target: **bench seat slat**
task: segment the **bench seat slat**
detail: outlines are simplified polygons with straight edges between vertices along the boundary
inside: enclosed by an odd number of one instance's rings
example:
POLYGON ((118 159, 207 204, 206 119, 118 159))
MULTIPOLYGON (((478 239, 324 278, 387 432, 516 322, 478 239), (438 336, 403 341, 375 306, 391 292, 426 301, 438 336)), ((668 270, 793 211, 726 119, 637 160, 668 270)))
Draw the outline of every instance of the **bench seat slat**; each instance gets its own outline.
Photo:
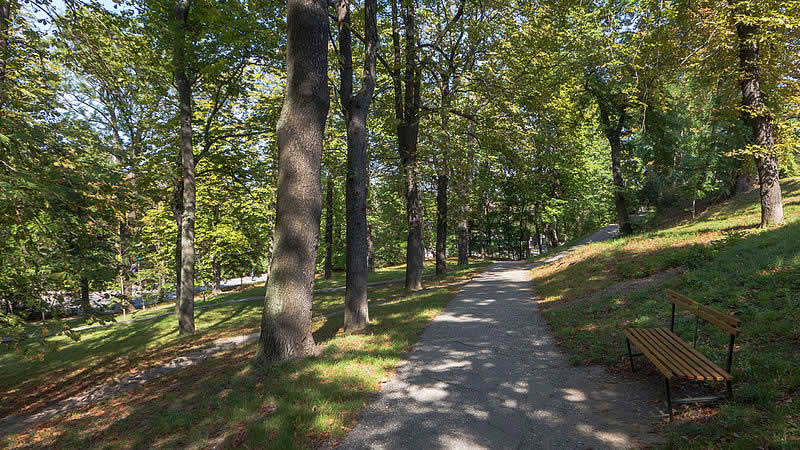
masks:
POLYGON ((676 374, 669 368, 665 358, 661 355, 644 340, 639 337, 639 329, 633 328, 628 328, 623 330, 623 332, 647 357, 662 373, 665 377, 669 379, 673 378, 676 374), (660 358, 664 358, 663 362, 660 358))
POLYGON ((663 328, 627 328, 622 331, 654 364, 667 378, 678 377, 694 380, 720 381, 731 380, 732 376, 711 361, 671 331, 663 328))
POLYGON ((664 328, 653 328, 654 332, 668 345, 669 345, 689 364, 696 376, 691 379, 704 380, 718 380, 718 376, 716 370, 712 367, 710 367, 697 357, 697 353, 695 349, 691 347, 687 347, 681 344, 683 341, 675 334, 664 328))
POLYGON ((732 375, 718 365, 711 361, 704 355, 696 350, 674 333, 664 328, 659 329, 663 335, 671 339, 676 345, 681 347, 682 351, 687 354, 701 366, 709 370, 713 378, 710 378, 710 380, 722 381, 731 380, 733 379, 732 375))
POLYGON ((683 360, 681 356, 675 352, 671 345, 666 345, 662 338, 655 333, 655 329, 649 328, 641 328, 636 330, 637 337, 639 342, 635 345, 641 349, 641 344, 648 346, 651 350, 655 349, 661 357, 660 360, 678 377, 690 379, 699 379, 695 374, 696 371, 691 369, 683 360))
POLYGON ((667 355, 669 364, 678 369, 678 371, 683 378, 694 380, 703 380, 707 377, 700 371, 673 345, 671 341, 665 339, 658 333, 658 329, 654 328, 652 329, 647 329, 648 338, 667 355))

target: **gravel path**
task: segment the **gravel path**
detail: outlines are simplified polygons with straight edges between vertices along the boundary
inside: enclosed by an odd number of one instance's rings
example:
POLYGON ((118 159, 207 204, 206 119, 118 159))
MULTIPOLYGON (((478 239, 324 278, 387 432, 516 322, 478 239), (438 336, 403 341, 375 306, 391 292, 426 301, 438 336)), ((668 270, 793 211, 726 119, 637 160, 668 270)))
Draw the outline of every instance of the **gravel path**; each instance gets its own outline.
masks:
POLYGON ((628 448, 657 443, 660 437, 650 431, 658 413, 649 400, 660 397, 652 383, 633 382, 614 377, 601 367, 570 367, 567 356, 556 347, 549 328, 534 305, 529 265, 518 263, 496 263, 466 286, 430 324, 393 379, 386 383, 374 402, 364 410, 359 423, 340 446, 346 449, 375 448, 395 449, 420 448, 628 448))

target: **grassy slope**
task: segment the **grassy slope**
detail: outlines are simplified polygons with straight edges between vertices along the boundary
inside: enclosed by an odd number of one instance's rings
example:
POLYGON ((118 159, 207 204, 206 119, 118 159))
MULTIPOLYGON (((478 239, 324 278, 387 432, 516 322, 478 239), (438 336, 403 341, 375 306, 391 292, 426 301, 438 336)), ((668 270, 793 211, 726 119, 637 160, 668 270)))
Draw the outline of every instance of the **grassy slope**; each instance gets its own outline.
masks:
MULTIPOLYGON (((254 297, 263 297, 265 293, 264 283, 255 283, 225 288, 222 294, 213 296, 206 292, 197 293, 195 297, 195 305, 209 305, 227 301, 244 299, 254 297)), ((37 334, 41 331, 43 326, 55 330, 60 329, 62 324, 74 328, 94 324, 91 320, 84 317, 70 317, 60 321, 50 320, 44 322, 32 322, 13 332, 0 328, 0 336, 17 336, 21 333, 25 335, 37 334)), ((373 273, 368 274, 368 283, 405 279, 405 265, 396 265, 376 269, 373 273)), ((136 318, 142 318, 171 312, 175 304, 170 302, 148 307, 147 309, 141 309, 125 315, 121 313, 113 316, 113 320, 120 321, 136 318)), ((322 274, 318 274, 315 283, 315 289, 343 288, 345 284, 345 272, 336 270, 330 280, 325 280, 322 274)), ((424 278, 432 277, 435 271, 435 264, 431 261, 427 261, 424 267, 424 278)), ((455 265, 456 259, 451 259, 449 263, 455 265)), ((111 319, 112 316, 104 316, 104 319, 111 319)), ((473 261, 472 265, 478 263, 473 261)))
MULTIPOLYGON (((257 330, 263 305, 260 301, 215 306, 195 311, 195 319, 198 332, 192 336, 178 336, 174 316, 161 317, 150 321, 128 323, 83 332, 80 341, 75 342, 64 336, 49 338, 49 342, 57 346, 57 350, 39 355, 33 359, 23 357, 19 352, 0 351, 0 417, 29 412, 56 400, 71 397, 92 386, 134 370, 161 364, 188 350, 210 343, 219 338, 249 333, 257 330)), ((325 320, 320 316, 343 309, 344 291, 316 294, 314 300, 314 313, 318 322, 325 320)), ((403 296, 403 287, 397 284, 369 288, 369 302, 383 301, 403 296)), ((443 281, 451 281, 470 276, 489 263, 476 261, 466 268, 451 270, 446 280, 436 279, 426 281, 426 286, 443 281)))
MULTIPOLYGON (((533 270, 533 276, 541 308, 560 343, 572 353, 574 363, 600 363, 630 370, 623 359, 624 340, 619 331, 624 326, 666 326, 670 306, 664 297, 664 288, 672 288, 720 311, 733 314, 742 321, 743 334, 738 338, 733 370, 735 398, 716 409, 689 408, 677 424, 668 428, 674 445, 703 447, 720 443, 743 448, 800 445, 800 316, 800 178, 783 181, 786 226, 766 230, 756 229, 760 216, 757 191, 709 209, 693 221, 682 221, 628 238, 588 245, 555 264, 533 270), (647 276, 679 265, 687 269, 683 275, 657 287, 607 297, 588 303, 578 299, 617 282, 647 276)), ((719 362, 724 361, 728 337, 707 324, 698 347, 719 362)), ((678 321, 678 333, 691 340, 693 320, 678 321)))

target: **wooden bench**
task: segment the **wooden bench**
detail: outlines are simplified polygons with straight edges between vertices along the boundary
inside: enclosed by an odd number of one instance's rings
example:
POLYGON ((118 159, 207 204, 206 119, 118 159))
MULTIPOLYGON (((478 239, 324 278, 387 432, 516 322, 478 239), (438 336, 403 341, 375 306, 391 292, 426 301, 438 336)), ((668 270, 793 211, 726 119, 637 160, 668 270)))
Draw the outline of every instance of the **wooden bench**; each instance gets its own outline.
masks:
POLYGON ((632 370, 635 370, 633 357, 644 355, 664 375, 666 400, 670 421, 673 417, 673 404, 707 402, 732 397, 732 380, 731 369, 735 337, 739 334, 740 321, 732 317, 700 304, 695 301, 672 290, 667 290, 667 298, 672 304, 672 310, 669 329, 663 328, 624 328, 623 333, 626 337, 627 350, 632 370), (730 335, 726 370, 720 367, 696 350, 697 337, 701 319, 716 326, 730 335), (727 389, 726 395, 671 400, 670 383, 673 378, 704 381, 725 381, 727 389), (674 331, 676 305, 695 315, 694 337, 691 345, 680 338, 674 331), (631 353, 631 343, 642 352, 637 354, 631 353))

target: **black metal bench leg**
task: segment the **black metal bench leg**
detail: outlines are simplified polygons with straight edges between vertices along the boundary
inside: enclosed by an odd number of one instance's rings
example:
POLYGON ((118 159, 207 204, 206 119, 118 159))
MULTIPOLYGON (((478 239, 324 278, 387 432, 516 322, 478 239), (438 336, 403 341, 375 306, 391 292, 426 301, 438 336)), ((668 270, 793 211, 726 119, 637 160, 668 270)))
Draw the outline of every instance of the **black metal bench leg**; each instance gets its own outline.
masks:
POLYGON ((635 372, 635 368, 634 364, 633 359, 630 342, 628 338, 626 336, 626 341, 627 349, 631 367, 632 372, 635 372))
POLYGON ((665 388, 667 408, 669 413, 669 421, 672 422, 673 418, 673 410, 672 406, 670 386, 670 379, 665 377, 665 388))
POLYGON ((726 380, 726 383, 728 396, 732 398, 733 396, 732 387, 732 383, 730 380, 726 380))

